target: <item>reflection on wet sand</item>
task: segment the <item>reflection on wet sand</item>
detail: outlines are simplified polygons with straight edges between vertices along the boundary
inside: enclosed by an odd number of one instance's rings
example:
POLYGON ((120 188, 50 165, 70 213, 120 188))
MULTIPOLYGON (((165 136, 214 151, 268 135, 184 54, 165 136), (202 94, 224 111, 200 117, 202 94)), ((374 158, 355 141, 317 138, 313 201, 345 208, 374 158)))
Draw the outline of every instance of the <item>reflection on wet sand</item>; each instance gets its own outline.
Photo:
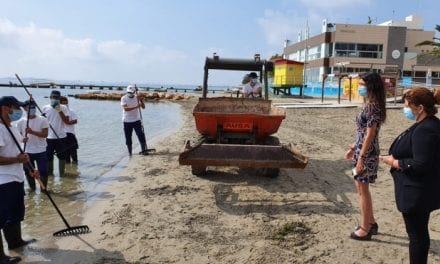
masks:
MULTIPOLYGON (((116 176, 128 162, 128 158, 124 158, 109 172, 99 177, 82 177, 80 167, 73 164, 66 166, 67 175, 60 177, 57 175, 49 177, 48 188, 51 196, 70 225, 73 226, 82 225, 83 220, 82 216, 88 205, 101 199, 110 199, 115 197, 104 191, 105 186, 109 184, 113 181, 121 181, 130 180, 129 177, 120 178, 116 176)), ((57 231, 66 228, 61 218, 58 214, 48 198, 38 187, 36 191, 31 191, 26 185, 26 196, 25 200, 26 208, 26 217, 23 223, 23 233, 30 237, 34 237, 38 239, 37 243, 17 251, 17 253, 23 256, 23 260, 27 263, 39 263, 43 261, 48 261, 45 256, 51 256, 51 252, 57 250, 56 239, 51 235, 57 231)), ((79 251, 66 252, 66 260, 70 255, 70 260, 75 259, 75 255, 81 255, 85 252, 79 251)), ((114 258, 122 261, 122 255, 110 252, 107 253, 110 255, 119 255, 114 258)), ((78 235, 76 239, 80 239, 78 235)))

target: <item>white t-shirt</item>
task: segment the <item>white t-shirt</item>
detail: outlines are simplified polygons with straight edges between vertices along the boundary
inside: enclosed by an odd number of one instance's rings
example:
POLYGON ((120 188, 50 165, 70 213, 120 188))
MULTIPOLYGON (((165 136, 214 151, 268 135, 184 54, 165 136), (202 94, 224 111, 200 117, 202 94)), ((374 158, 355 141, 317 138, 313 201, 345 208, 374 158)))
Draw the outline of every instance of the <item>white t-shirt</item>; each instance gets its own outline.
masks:
MULTIPOLYGON (((130 111, 127 111, 123 110, 123 115, 122 119, 124 123, 125 122, 129 123, 137 121, 141 119, 140 117, 139 108, 137 108, 130 111)), ((136 96, 132 98, 128 97, 128 95, 125 95, 121 97, 121 106, 123 106, 134 107, 138 105, 138 100, 136 97, 136 96)))
MULTIPOLYGON (((13 163, 15 164, 4 165, 0 165, 0 184, 3 184, 13 182, 24 182, 24 172, 22 163, 13 163)), ((6 127, 3 123, 0 123, 0 156, 9 158, 13 157, 17 157, 20 152, 10 134, 6 127)), ((12 126, 10 128, 18 142, 22 142, 22 137, 16 127, 12 126)))
MULTIPOLYGON (((28 141, 26 145, 26 153, 40 153, 46 151, 47 144, 46 139, 32 134, 28 134, 28 141)), ((49 127, 49 124, 46 118, 40 116, 36 116, 36 117, 29 120, 29 126, 33 131, 40 132, 44 129, 49 127)), ((17 122, 17 127, 22 136, 26 135, 27 117, 24 117, 17 122)))
POLYGON ((246 83, 243 89, 243 93, 245 97, 257 97, 259 96, 259 92, 261 88, 261 84, 258 82, 255 83, 252 87, 249 81, 248 83, 246 83))
MULTIPOLYGON (((59 113, 50 105, 45 105, 42 110, 46 117, 49 122, 49 123, 52 128, 49 127, 49 131, 48 136, 47 138, 52 139, 57 139, 57 134, 59 138, 65 138, 66 136, 65 128, 65 124, 61 118, 59 113), (55 130, 55 133, 52 131, 55 130)), ((64 105, 60 105, 61 109, 65 116, 68 116, 69 112, 68 108, 64 105)))
MULTIPOLYGON (((65 129, 66 133, 70 133, 75 134, 75 124, 65 124, 65 129)), ((76 120, 77 120, 78 117, 77 116, 73 110, 71 109, 69 109, 69 111, 68 118, 69 116, 69 121, 76 120)))

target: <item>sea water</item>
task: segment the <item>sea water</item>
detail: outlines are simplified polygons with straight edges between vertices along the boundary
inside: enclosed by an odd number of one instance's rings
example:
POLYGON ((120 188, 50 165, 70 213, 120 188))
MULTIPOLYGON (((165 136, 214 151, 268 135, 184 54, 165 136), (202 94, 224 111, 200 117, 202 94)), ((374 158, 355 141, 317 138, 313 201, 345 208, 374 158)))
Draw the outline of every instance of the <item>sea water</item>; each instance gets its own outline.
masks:
MULTIPOLYGON (((63 177, 59 177, 57 163, 54 164, 54 176, 50 176, 48 186, 57 205, 70 225, 81 225, 81 215, 88 205, 99 199, 109 199, 111 195, 104 190, 112 181, 121 180, 117 176, 118 170, 122 169, 128 161, 128 157, 123 130, 122 115, 122 109, 119 101, 75 99, 72 95, 91 91, 68 89, 57 89, 64 96, 70 95, 68 106, 78 115, 78 123, 76 127, 76 134, 79 144, 78 155, 79 165, 67 165, 65 170, 69 173, 63 177)), ((26 235, 39 238, 44 237, 49 238, 53 232, 66 228, 50 202, 44 193, 30 191, 26 184, 26 195, 25 199, 26 213, 23 230, 26 235)), ((179 104, 168 102, 146 102, 146 109, 142 110, 143 122, 149 148, 154 147, 154 142, 178 129, 181 125, 180 108, 179 104)), ((29 91, 40 108, 49 103, 49 95, 53 89, 35 88, 28 88, 29 91)), ((22 101, 30 99, 24 88, 15 87, 13 88, 0 88, 0 96, 11 95, 22 101)), ((138 140, 135 133, 133 133, 134 153, 140 151, 138 140)))

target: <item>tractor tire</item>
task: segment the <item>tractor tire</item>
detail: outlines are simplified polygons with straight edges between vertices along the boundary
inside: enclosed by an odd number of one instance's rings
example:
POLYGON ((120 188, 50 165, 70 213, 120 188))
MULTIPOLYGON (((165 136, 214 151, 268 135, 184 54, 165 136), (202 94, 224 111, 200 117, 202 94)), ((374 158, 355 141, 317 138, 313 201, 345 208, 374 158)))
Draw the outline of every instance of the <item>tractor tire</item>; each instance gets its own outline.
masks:
POLYGON ((264 145, 276 146, 280 145, 280 141, 279 138, 278 138, 274 136, 269 136, 264 139, 264 145))
POLYGON ((278 168, 261 168, 263 169, 259 169, 259 175, 260 175, 264 177, 271 178, 275 178, 279 176, 280 169, 278 168))
POLYGON ((202 176, 206 175, 206 168, 207 168, 206 166, 202 166, 192 165, 191 167, 192 171, 192 174, 196 176, 202 176))

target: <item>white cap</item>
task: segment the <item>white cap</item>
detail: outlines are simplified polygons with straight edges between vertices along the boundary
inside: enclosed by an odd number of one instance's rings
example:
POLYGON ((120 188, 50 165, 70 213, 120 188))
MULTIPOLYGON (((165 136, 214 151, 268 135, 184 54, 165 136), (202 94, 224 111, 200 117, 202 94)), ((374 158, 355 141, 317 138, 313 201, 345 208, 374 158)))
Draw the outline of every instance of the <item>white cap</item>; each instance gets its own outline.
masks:
POLYGON ((128 85, 126 89, 127 93, 135 93, 136 91, 136 87, 133 85, 128 85))

